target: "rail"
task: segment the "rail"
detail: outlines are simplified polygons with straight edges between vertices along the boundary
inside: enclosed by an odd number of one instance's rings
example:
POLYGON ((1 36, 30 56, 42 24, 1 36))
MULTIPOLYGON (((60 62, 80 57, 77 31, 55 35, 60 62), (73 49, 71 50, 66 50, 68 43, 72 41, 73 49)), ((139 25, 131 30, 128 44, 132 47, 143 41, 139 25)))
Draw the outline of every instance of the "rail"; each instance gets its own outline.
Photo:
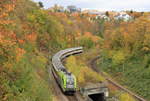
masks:
MULTIPOLYGON (((101 71, 99 71, 100 74, 106 78, 106 80, 118 88, 126 92, 131 95, 135 98, 140 101, 148 101, 138 95, 134 93, 128 89, 124 87, 117 83, 106 75, 101 71)), ((91 64, 97 64, 95 63, 99 58, 100 60, 100 56, 98 56, 94 58, 91 62, 91 64)), ((97 69, 96 65, 90 65, 94 67, 93 68, 97 73, 97 69)))

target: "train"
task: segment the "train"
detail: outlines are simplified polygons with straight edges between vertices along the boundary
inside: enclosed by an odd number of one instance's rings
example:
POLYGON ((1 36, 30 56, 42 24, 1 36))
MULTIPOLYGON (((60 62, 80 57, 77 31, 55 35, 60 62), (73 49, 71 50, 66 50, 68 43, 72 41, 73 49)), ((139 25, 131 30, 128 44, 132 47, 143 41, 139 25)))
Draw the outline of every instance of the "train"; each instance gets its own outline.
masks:
POLYGON ((77 90, 77 81, 75 76, 66 69, 62 62, 65 58, 71 55, 78 54, 83 52, 83 47, 76 47, 74 48, 70 48, 63 50, 60 51, 55 54, 52 58, 52 72, 54 76, 54 77, 56 80, 62 91, 66 94, 74 94, 77 90))

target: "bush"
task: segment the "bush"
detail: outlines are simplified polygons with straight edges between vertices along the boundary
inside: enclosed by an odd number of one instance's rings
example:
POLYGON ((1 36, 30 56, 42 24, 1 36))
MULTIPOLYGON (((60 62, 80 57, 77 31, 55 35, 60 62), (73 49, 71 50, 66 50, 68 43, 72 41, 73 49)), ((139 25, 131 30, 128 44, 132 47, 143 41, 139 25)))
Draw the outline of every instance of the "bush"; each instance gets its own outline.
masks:
POLYGON ((123 93, 119 96, 119 100, 122 101, 136 101, 134 98, 127 93, 123 93))
POLYGON ((86 84, 88 82, 94 83, 99 82, 105 81, 103 80, 105 79, 91 69, 86 66, 85 64, 80 61, 77 61, 75 57, 73 56, 69 56, 71 57, 68 57, 66 61, 66 65, 67 69, 75 75, 80 86, 82 86, 86 84))

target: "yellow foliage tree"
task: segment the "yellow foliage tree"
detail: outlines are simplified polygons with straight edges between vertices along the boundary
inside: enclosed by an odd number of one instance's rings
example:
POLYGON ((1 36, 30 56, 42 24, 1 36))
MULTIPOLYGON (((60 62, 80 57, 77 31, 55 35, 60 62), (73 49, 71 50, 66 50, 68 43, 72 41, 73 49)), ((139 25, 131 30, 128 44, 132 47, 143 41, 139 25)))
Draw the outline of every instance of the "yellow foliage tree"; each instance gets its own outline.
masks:
POLYGON ((135 99, 127 93, 124 93, 119 96, 120 101, 135 101, 135 99))
POLYGON ((78 81, 79 85, 81 85, 81 86, 86 84, 88 82, 96 82, 94 83, 104 81, 104 78, 102 77, 91 69, 86 66, 87 65, 82 62, 84 61, 78 60, 73 56, 71 56, 67 58, 66 65, 67 69, 75 75, 78 81))

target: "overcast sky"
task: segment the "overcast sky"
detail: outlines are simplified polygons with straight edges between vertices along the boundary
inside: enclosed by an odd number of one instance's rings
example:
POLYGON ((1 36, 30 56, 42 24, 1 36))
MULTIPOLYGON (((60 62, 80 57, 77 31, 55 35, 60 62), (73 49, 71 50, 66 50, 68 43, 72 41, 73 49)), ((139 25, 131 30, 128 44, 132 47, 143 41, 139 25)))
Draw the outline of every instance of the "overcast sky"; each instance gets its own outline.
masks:
POLYGON ((53 6, 54 4, 58 4, 66 7, 68 5, 74 5, 80 8, 85 9, 94 9, 107 11, 111 11, 113 10, 117 11, 128 10, 132 10, 130 9, 137 11, 150 11, 150 0, 32 0, 38 2, 40 1, 43 2, 44 6, 44 8, 48 8, 53 6))

